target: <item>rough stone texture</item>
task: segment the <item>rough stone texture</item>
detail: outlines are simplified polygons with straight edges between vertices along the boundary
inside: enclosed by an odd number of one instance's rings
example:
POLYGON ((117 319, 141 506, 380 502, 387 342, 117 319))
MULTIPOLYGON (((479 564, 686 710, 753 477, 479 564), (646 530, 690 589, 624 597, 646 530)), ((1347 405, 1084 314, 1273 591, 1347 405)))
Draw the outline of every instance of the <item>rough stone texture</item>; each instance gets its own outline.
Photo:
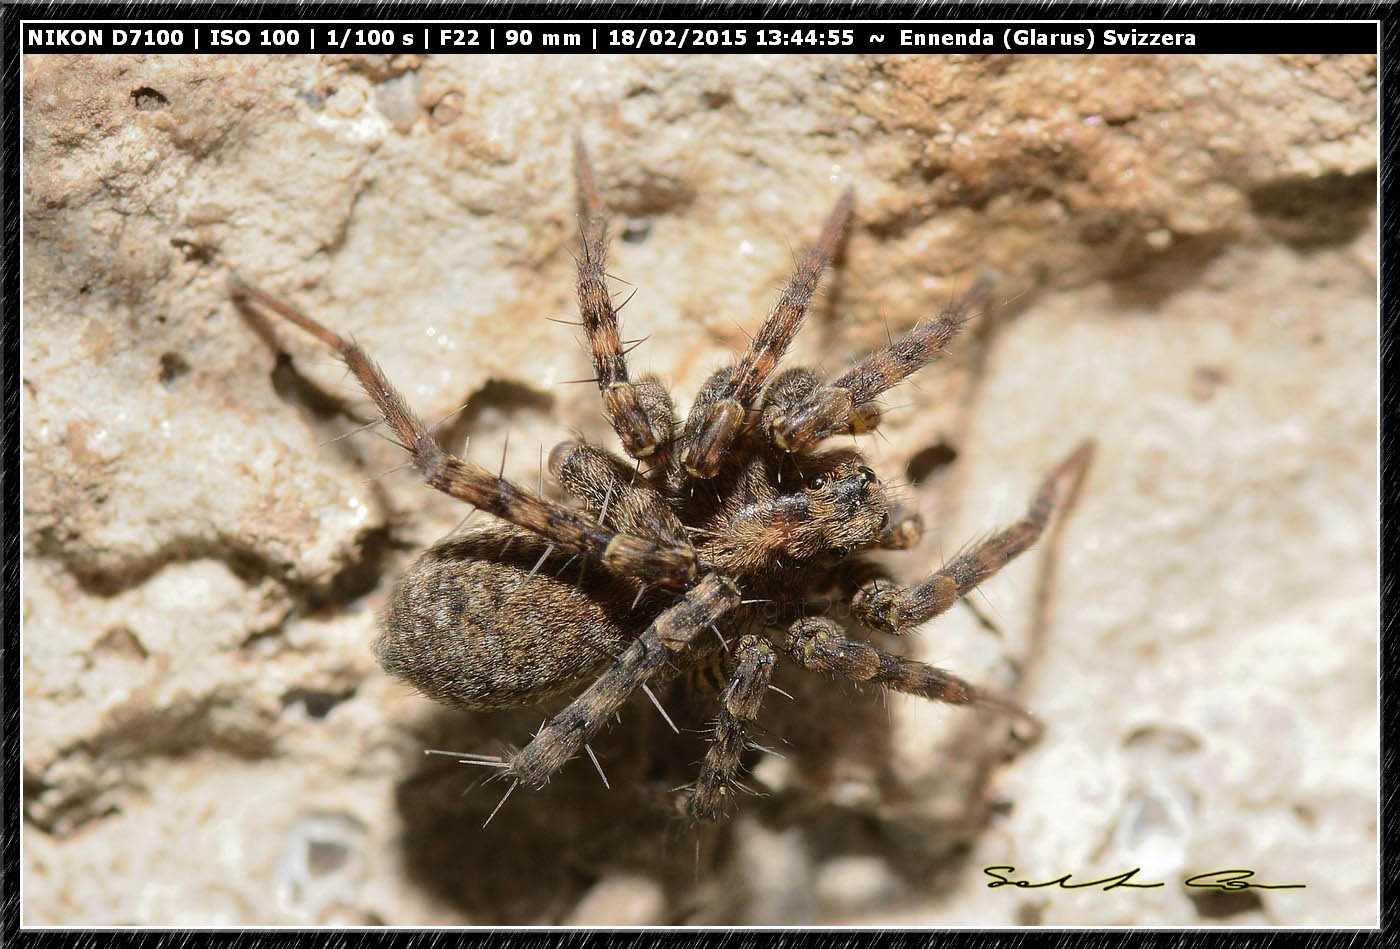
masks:
MULTIPOLYGON (((756 57, 383 58, 33 57, 24 61, 24 922, 169 925, 718 922, 885 924, 1374 924, 1377 918, 1375 72, 1374 57, 932 57, 896 59, 756 57), (291 298, 363 342, 450 446, 494 463, 510 433, 507 474, 533 484, 540 455, 572 429, 613 445, 599 415, 583 352, 551 317, 570 318, 575 229, 569 146, 576 131, 588 139, 615 224, 612 271, 637 286, 624 335, 650 337, 631 360, 672 380, 683 404, 704 376, 740 347, 842 186, 857 186, 859 222, 792 355, 830 370, 933 312, 985 265, 1001 271, 1000 308, 957 342, 945 362, 894 394, 883 437, 866 445, 884 477, 904 479, 934 530, 921 548, 892 562, 913 579, 965 541, 1016 517, 1040 474, 1084 435, 1098 438, 1100 455, 1072 519, 972 600, 1001 636, 959 609, 910 640, 885 644, 1010 689, 1047 720, 1044 744, 1007 764, 1003 727, 986 717, 784 671, 762 722, 792 748, 757 762, 742 817, 695 840, 665 816, 666 788, 685 782, 703 748, 634 705, 599 747, 614 790, 578 761, 538 795, 519 793, 484 831, 500 790, 424 748, 480 749, 525 740, 549 709, 470 716, 439 709, 378 672, 367 646, 394 572, 464 512, 402 471, 396 450, 367 432, 332 441, 370 418, 341 367, 302 336, 239 312, 223 289, 229 269, 291 298), (1026 878, 1114 874, 1138 865, 1159 890, 988 890, 982 866, 1013 863, 1026 878), (1178 885, 1186 874, 1233 865, 1308 889, 1211 896, 1178 885)), ((676 714, 698 729, 709 712, 670 696, 676 714)))

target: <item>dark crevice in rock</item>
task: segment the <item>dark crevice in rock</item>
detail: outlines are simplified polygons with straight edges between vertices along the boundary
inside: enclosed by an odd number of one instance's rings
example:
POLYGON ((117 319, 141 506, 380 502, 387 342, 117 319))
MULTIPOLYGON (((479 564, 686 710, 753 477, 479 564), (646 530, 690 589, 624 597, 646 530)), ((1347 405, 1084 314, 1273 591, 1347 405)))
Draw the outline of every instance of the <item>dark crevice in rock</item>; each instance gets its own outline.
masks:
POLYGON ((270 558, 262 551, 227 538, 175 538, 152 553, 101 566, 85 561, 52 533, 36 537, 33 554, 58 561, 89 596, 112 598, 145 582, 168 566, 206 560, 221 562, 247 587, 269 578, 281 586, 304 613, 353 601, 377 587, 387 568, 388 554, 398 547, 388 525, 368 529, 352 544, 357 553, 354 560, 339 569, 326 584, 317 584, 294 575, 295 565, 270 558))
POLYGON ((324 595, 318 588, 306 587, 300 590, 302 601, 307 608, 335 607, 355 601, 377 588, 386 577, 391 553, 404 547, 395 536, 391 524, 369 530, 360 537, 358 547, 359 556, 336 573, 324 595))
POLYGON ((906 466, 906 476, 911 483, 918 485, 953 463, 958 456, 957 450, 947 442, 941 440, 935 444, 921 450, 911 457, 906 466))
POLYGON ((120 804, 113 798, 120 793, 118 785, 83 782, 76 787, 71 780, 65 780, 63 797, 57 796, 58 786, 49 784, 44 778, 26 767, 23 774, 22 789, 22 813, 27 824, 45 833, 62 838, 83 825, 120 813, 120 804))
POLYGON ((691 204, 696 196, 695 189, 685 181, 657 172, 634 167, 607 184, 601 182, 604 203, 610 213, 618 217, 654 217, 677 212, 691 204))
POLYGON ((1238 238, 1234 233, 1215 232, 1187 235, 1181 234, 1173 235, 1170 245, 1160 250, 1153 248, 1147 241, 1145 235, 1135 230, 1119 235, 1114 253, 1115 265, 1105 276, 1119 306, 1147 309, 1159 309, 1176 293, 1196 287, 1208 266, 1238 238))
POLYGON ((136 633, 125 625, 116 625, 108 630, 94 645, 94 651, 139 661, 149 658, 149 652, 136 633))
POLYGON ((355 693, 354 689, 335 692, 303 687, 293 687, 283 694, 281 699, 284 710, 298 704, 304 709, 307 716, 316 720, 323 720, 334 707, 351 698, 355 693))
POLYGON ((703 91, 700 96, 703 107, 714 110, 720 109, 734 101, 732 93, 726 89, 714 89, 703 91))
POLYGON ((208 264, 216 257, 217 248, 197 240, 175 237, 170 239, 170 246, 181 252, 185 260, 199 264, 208 264))
POLYGON ((34 541, 33 555, 58 561, 87 595, 105 598, 114 597, 145 582, 167 566, 201 560, 215 560, 225 563, 233 574, 248 585, 266 576, 278 577, 286 582, 290 564, 276 564, 264 559, 256 552, 204 537, 174 539, 147 555, 133 555, 128 559, 111 558, 111 562, 96 564, 85 560, 55 533, 46 531, 37 535, 34 541))
POLYGON ((131 92, 130 96, 134 108, 139 111, 153 111, 169 106, 169 101, 165 95, 150 87, 141 87, 131 92))
POLYGON ((114 709, 104 719, 102 728, 59 752, 51 763, 63 776, 52 783, 41 773, 25 768, 23 796, 25 821, 60 838, 87 824, 122 811, 123 800, 142 791, 134 770, 150 758, 177 759, 214 750, 249 762, 272 757, 276 747, 276 737, 270 721, 231 723, 227 711, 246 710, 243 694, 217 691, 159 707, 114 709))
POLYGON ((469 399, 451 422, 439 427, 438 442, 449 450, 457 451, 471 438, 488 434, 500 425, 487 424, 495 416, 507 419, 526 413, 550 415, 555 407, 555 396, 511 379, 488 379, 469 399))
POLYGON ((1374 170, 1354 175, 1332 173, 1316 177, 1295 177, 1272 182, 1254 189, 1248 194, 1252 209, 1263 229, 1271 236, 1302 251, 1350 242, 1369 223, 1376 204, 1376 183, 1374 170))
POLYGON ((651 227, 650 222, 643 220, 624 222, 619 238, 622 242, 630 244, 640 244, 645 242, 650 235, 651 227))
POLYGON ((179 353, 167 352, 162 354, 159 361, 160 365, 158 377, 161 384, 167 388, 172 387, 179 379, 187 374, 192 367, 179 353))
POLYGON ((870 216, 862 219, 859 225, 881 242, 899 240, 936 217, 945 209, 932 199, 923 201, 905 203, 896 210, 880 217, 870 216))

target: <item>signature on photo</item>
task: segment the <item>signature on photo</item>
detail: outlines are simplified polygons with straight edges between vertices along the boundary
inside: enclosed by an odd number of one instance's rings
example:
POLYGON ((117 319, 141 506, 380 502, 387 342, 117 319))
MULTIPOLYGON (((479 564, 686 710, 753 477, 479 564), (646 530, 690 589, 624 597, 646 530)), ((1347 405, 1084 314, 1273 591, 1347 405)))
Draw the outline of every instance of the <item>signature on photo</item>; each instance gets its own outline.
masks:
MULTIPOLYGON (((1038 882, 1010 878, 1016 868, 1009 864, 984 867, 984 874, 992 878, 986 887, 995 888, 1009 885, 1025 889, 1056 887, 1063 889, 1101 888, 1106 891, 1121 887, 1146 889, 1165 887, 1165 882, 1138 882, 1133 879, 1142 868, 1134 868, 1119 874, 1081 882, 1071 882, 1073 874, 1067 873, 1055 878, 1038 882)), ((1183 879, 1182 885, 1186 887, 1233 891, 1252 889, 1282 889, 1305 888, 1307 884, 1297 883, 1270 884, 1251 881, 1255 871, 1241 868, 1230 868, 1200 873, 1183 879)))

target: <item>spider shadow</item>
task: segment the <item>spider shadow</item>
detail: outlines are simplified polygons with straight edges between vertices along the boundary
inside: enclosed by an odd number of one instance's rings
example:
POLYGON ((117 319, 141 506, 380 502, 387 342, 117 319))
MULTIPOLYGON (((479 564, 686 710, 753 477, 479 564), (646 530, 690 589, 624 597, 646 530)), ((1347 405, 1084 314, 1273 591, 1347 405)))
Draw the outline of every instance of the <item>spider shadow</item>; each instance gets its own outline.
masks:
MULTIPOLYGON (((702 856, 697 857, 696 832, 678 817, 670 789, 693 781, 703 739, 688 730, 703 726, 666 697, 668 711, 684 731, 676 737, 645 700, 628 702, 619 722, 591 742, 608 784, 584 755, 572 761, 542 789, 516 788, 492 817, 511 785, 495 778, 495 769, 467 765, 446 756, 425 756, 417 769, 398 784, 396 798, 404 832, 402 851, 408 878, 436 897, 460 908, 471 924, 560 924, 590 885, 611 873, 634 873, 658 882, 675 906, 728 845, 723 827, 706 835, 702 856)), ((425 748, 506 754, 505 738, 522 744, 563 700, 528 710, 469 712, 433 709, 414 732, 425 748)))
MULTIPOLYGON (((694 782, 705 751, 715 696, 692 693, 680 682, 660 697, 681 734, 675 734, 644 698, 627 703, 616 725, 592 742, 610 787, 585 756, 573 760, 541 790, 517 788, 487 823, 509 785, 492 777, 495 771, 429 755, 397 787, 407 878, 460 910, 472 924, 511 925, 564 923, 582 895, 604 875, 637 874, 661 885, 670 924, 726 924, 751 916, 743 886, 734 887, 731 867, 739 820, 696 829, 677 815, 674 790, 694 782)), ((905 891, 927 894, 959 870, 958 853, 965 852, 990 811, 983 793, 991 760, 987 721, 973 713, 938 753, 951 759, 935 793, 947 804, 931 819, 894 776, 888 710, 882 693, 786 667, 776 681, 793 699, 770 693, 753 740, 779 753, 788 777, 779 788, 762 785, 763 771, 740 778, 756 794, 742 795, 734 811, 776 831, 799 826, 814 863, 836 856, 871 854, 884 858, 905 891), (870 776, 876 791, 869 801, 842 800, 852 772, 870 776)), ((414 732, 424 747, 501 754, 503 738, 523 742, 555 708, 545 706, 527 710, 467 713, 434 708, 414 732)), ((765 753, 750 750, 744 763, 756 766, 765 753)))
POLYGON ((945 706, 949 724, 920 748, 895 749, 888 696, 880 689, 795 671, 778 682, 796 697, 764 717, 764 724, 786 738, 785 753, 797 764, 799 773, 788 790, 758 803, 762 822, 778 830, 800 825, 812 864, 839 857, 868 856, 880 859, 898 882, 897 893, 918 894, 922 902, 946 889, 965 871, 965 856, 992 819, 1012 804, 989 794, 993 772, 1022 749, 1005 718, 984 711, 945 706), (896 758, 911 752, 937 761, 936 772, 909 779, 896 758))

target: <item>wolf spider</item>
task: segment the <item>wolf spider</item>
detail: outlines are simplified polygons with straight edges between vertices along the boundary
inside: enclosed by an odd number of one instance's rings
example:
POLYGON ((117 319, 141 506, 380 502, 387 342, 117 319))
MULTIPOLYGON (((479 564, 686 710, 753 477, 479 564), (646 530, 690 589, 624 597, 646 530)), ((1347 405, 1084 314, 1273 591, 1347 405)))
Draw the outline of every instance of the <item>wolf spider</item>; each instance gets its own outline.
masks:
POLYGON ((939 314, 828 382, 806 367, 776 372, 852 213, 853 192, 843 193, 743 357, 709 376, 681 425, 666 387, 656 376, 630 377, 606 277, 607 220, 585 149, 577 142, 574 154, 583 230, 576 292, 605 415, 636 467, 604 448, 574 440, 556 446, 548 467, 577 506, 555 503, 443 449, 361 348, 287 303, 230 275, 232 294, 284 316, 340 355, 429 485, 495 516, 500 521, 449 535, 419 557, 393 589, 373 650, 384 669, 446 705, 473 710, 525 706, 591 680, 525 747, 504 757, 459 755, 498 770, 511 786, 541 786, 582 750, 599 765, 588 743, 632 695, 688 671, 716 665, 723 675, 712 739, 695 783, 682 791, 677 808, 694 822, 721 820, 735 795, 743 752, 780 654, 810 669, 942 702, 995 707, 1039 728, 1031 714, 937 667, 895 655, 848 635, 815 597, 834 590, 864 627, 889 634, 906 634, 944 611, 1034 542, 1085 472, 1093 447, 1086 441, 1047 474, 1022 519, 965 550, 922 582, 903 588, 861 554, 877 549, 909 549, 922 533, 918 514, 896 509, 859 451, 819 449, 829 435, 872 431, 881 419, 876 397, 936 358, 991 292, 985 277, 939 314), (600 566, 569 581, 545 566, 552 555, 600 566))

